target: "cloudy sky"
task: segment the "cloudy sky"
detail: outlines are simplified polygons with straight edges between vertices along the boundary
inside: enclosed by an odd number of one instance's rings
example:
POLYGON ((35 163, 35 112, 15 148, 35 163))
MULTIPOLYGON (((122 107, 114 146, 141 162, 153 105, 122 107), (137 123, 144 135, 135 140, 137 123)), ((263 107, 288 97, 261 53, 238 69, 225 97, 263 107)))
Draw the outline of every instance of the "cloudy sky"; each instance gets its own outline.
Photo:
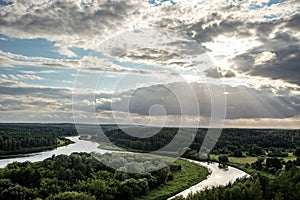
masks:
POLYGON ((69 122, 92 123, 129 123, 176 126, 206 126, 217 127, 224 123, 226 127, 261 127, 300 128, 300 2, 295 0, 133 0, 0 0, 0 122, 69 122))

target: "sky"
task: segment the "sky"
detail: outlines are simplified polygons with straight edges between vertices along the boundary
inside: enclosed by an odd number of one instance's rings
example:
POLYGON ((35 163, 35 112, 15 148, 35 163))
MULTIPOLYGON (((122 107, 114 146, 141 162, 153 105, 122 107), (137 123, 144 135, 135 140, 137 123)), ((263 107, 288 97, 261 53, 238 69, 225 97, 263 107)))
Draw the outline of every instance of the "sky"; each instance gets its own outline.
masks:
POLYGON ((166 126, 233 127, 254 128, 300 128, 300 2, 296 0, 169 0, 9 0, 0 0, 0 122, 35 122, 118 123, 166 126))

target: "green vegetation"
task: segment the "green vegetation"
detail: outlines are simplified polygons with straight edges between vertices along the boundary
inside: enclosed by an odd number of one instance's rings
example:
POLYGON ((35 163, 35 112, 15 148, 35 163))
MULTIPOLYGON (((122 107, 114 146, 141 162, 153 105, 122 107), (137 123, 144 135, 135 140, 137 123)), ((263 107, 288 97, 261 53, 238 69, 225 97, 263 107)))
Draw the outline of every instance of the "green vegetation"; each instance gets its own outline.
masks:
POLYGON ((117 151, 123 151, 126 149, 116 146, 115 146, 110 143, 104 142, 100 142, 100 144, 98 148, 106 150, 117 151))
POLYGON ((178 193, 200 182, 206 178, 208 174, 208 170, 205 168, 200 166, 200 165, 182 160, 177 160, 175 163, 181 166, 181 171, 177 172, 174 173, 174 177, 172 181, 167 181, 166 184, 162 185, 159 187, 149 191, 149 195, 136 198, 134 199, 138 200, 151 200, 155 199, 157 200, 161 199, 165 199, 178 193))
POLYGON ((77 133, 73 126, 63 126, 45 125, 15 124, 0 124, 0 156, 6 156, 18 154, 32 153, 47 150, 53 149, 59 146, 63 146, 72 143, 70 140, 63 138, 65 136, 72 136, 77 135, 77 133))
MULTIPOLYGON (((235 157, 229 156, 228 158, 228 162, 231 163, 240 164, 244 164, 244 165, 248 163, 249 164, 250 164, 256 161, 257 159, 257 157, 246 156, 244 157, 235 157)), ((210 160, 213 161, 218 162, 218 155, 214 154, 209 154, 210 160)))
MULTIPOLYGON (((222 190, 219 198, 204 196, 200 193, 195 199, 255 199, 270 199, 259 195, 269 191, 261 190, 260 187, 265 187, 259 185, 261 180, 265 180, 273 186, 277 179, 293 172, 286 172, 290 169, 300 165, 300 130, 266 130, 244 129, 224 129, 217 143, 211 152, 205 160, 220 162, 220 167, 225 167, 229 165, 236 167, 250 174, 252 178, 248 180, 241 180, 239 185, 234 187, 233 194, 229 193, 231 189, 214 189, 211 191, 218 193, 218 190, 222 190), (240 197, 234 195, 237 193, 242 193, 240 197), (249 197, 250 194, 254 197, 249 197)), ((163 128, 155 137, 142 139, 132 137, 126 134, 121 130, 110 130, 106 134, 113 143, 123 148, 139 151, 152 151, 166 144, 173 139, 177 132, 176 128, 163 128)), ((201 146, 207 130, 205 129, 199 129, 192 144, 183 156, 185 157, 197 160, 204 160, 199 158, 198 152, 201 146)), ((282 199, 296 199, 295 196, 288 198, 280 198, 280 194, 271 194, 269 198, 282 199)), ((290 181, 296 187, 300 187, 297 181, 290 181)), ((141 132, 151 131, 151 128, 144 128, 141 132)), ((209 192, 204 192, 203 194, 207 193, 212 194, 209 192)), ((188 132, 188 128, 184 131, 188 132)))
POLYGON ((300 157, 300 147, 299 146, 295 149, 294 154, 295 156, 300 157))
MULTIPOLYGON (((244 157, 255 157, 263 155, 270 157, 288 157, 290 153, 296 152, 296 148, 300 146, 300 130, 285 130, 241 129, 224 129, 217 143, 211 153, 219 155, 224 153, 230 157, 235 157, 239 158, 244 157)), ((158 133, 152 137, 146 138, 141 138, 130 136, 121 129, 109 130, 105 132, 106 136, 116 145, 123 148, 147 152, 156 150, 168 144, 175 136, 177 134, 178 128, 162 128, 160 131, 158 128, 150 127, 137 127, 135 128, 128 128, 125 132, 134 132, 138 135, 139 134, 145 135, 150 134, 154 131, 158 131, 158 133)), ((198 153, 208 129, 198 129, 197 133, 192 144, 190 145, 190 149, 186 152, 185 156, 198 159, 198 153)), ((182 130, 184 137, 178 137, 178 144, 179 147, 186 143, 186 137, 191 137, 190 133, 192 129, 187 128, 182 130)), ((97 136, 93 136, 93 140, 100 142, 102 142, 102 138, 97 138, 97 136)))
MULTIPOLYGON (((226 167, 227 164, 232 165, 244 170, 250 174, 254 174, 259 171, 270 177, 281 171, 287 162, 294 162, 297 166, 298 161, 295 155, 299 154, 300 138, 300 130, 287 130, 239 129, 224 129, 217 143, 211 152, 210 157, 204 160, 210 160, 220 162, 222 166, 226 167), (278 163, 276 165, 270 165, 273 161, 278 163), (263 158, 260 164, 258 161, 260 158, 263 158)), ((131 150, 144 152, 156 150, 169 143, 177 133, 178 129, 176 128, 162 128, 155 136, 148 138, 139 138, 128 135, 122 130, 111 130, 106 132, 107 137, 116 145, 122 148, 131 150)), ((200 160, 198 153, 206 133, 207 129, 199 129, 189 149, 185 152, 184 157, 200 160)), ((152 127, 139 127, 136 129, 128 128, 126 132, 134 131, 146 135, 154 131, 159 131, 152 127)), ((179 138, 178 146, 180 147, 185 142, 186 138, 179 138)), ((183 130, 189 137, 189 128, 183 130)))
POLYGON ((207 177, 208 173, 206 169, 187 161, 179 160, 158 170, 147 173, 139 173, 131 174, 120 171, 122 169, 130 169, 134 167, 141 170, 149 169, 168 163, 168 159, 157 157, 144 157, 140 155, 109 154, 97 155, 97 159, 90 154, 84 153, 74 153, 69 156, 64 155, 54 156, 43 161, 34 163, 27 162, 21 163, 13 163, 0 170, 0 199, 14 200, 23 199, 89 199, 130 199, 141 196, 142 199, 163 199, 181 191, 183 189, 189 187, 207 177), (103 163, 109 164, 109 166, 115 166, 118 170, 109 167, 103 163))
MULTIPOLYGON (((14 163, 0 170, 0 199, 121 199, 165 199, 205 179, 208 173, 205 168, 183 160, 178 160, 174 164, 149 173, 141 173, 147 169, 151 169, 155 166, 165 164, 170 161, 164 157, 153 157, 145 158, 137 154, 132 154, 120 157, 119 154, 108 154, 95 157, 85 153, 75 153, 69 156, 62 155, 50 158, 38 163, 14 163), (119 170, 141 171, 137 174, 128 174, 119 170), (113 169, 106 166, 115 166, 113 169), (135 163, 138 159, 139 163, 135 163)), ((189 197, 188 199, 296 199, 297 192, 292 194, 292 188, 299 192, 300 140, 300 130, 266 130, 244 129, 224 129, 217 143, 207 158, 199 158, 198 152, 208 129, 199 129, 192 143, 183 157, 199 160, 220 162, 220 167, 229 165, 239 168, 250 174, 252 178, 239 180, 235 183, 205 191, 189 197), (287 188, 284 192, 284 183, 287 188)), ((77 134, 74 126, 69 124, 61 125, 27 125, 21 124, 17 125, 1 124, 0 129, 0 155, 30 151, 38 151, 69 143, 63 137, 77 134)), ((177 133, 178 128, 164 128, 152 137, 145 137, 157 129, 152 127, 127 127, 127 131, 133 131, 137 134, 143 134, 145 138, 134 137, 127 134, 111 125, 105 127, 105 134, 116 147, 107 142, 104 138, 100 138, 96 133, 97 126, 87 126, 85 138, 99 142, 99 148, 114 150, 122 150, 127 149, 139 152, 147 152, 156 150, 168 144, 177 133)), ((187 138, 191 137, 191 129, 185 128, 178 141, 178 148, 188 145, 187 138)), ((165 155, 171 152, 166 151, 165 155)))
POLYGON ((70 140, 66 138, 60 137, 61 138, 57 138, 57 146, 56 144, 57 147, 64 146, 65 146, 73 143, 75 143, 70 140))
MULTIPOLYGON (((276 199, 291 200, 295 200, 299 199, 300 195, 300 186, 299 182, 300 178, 300 169, 294 166, 291 168, 286 170, 277 176, 273 179, 269 179, 266 177, 261 175, 257 175, 253 177, 245 179, 241 179, 233 183, 226 186, 215 187, 211 189, 207 189, 196 194, 190 195, 185 199, 190 200, 230 200, 263 200, 276 199)), ((180 197, 176 197, 175 200, 183 200, 184 198, 180 197)))
MULTIPOLYGON (((142 134, 147 138, 140 138, 131 136, 126 133, 121 129, 112 130, 105 132, 106 136, 116 145, 122 148, 133 150, 137 150, 143 152, 148 152, 160 149, 169 143, 173 139, 176 134, 178 129, 174 128, 164 128, 160 130, 160 128, 135 127, 133 128, 126 128, 126 132, 136 133, 137 135, 142 134), (152 137, 146 137, 154 132, 159 132, 152 137)), ((178 138, 178 147, 182 146, 182 143, 185 143, 187 137, 190 133, 189 129, 185 129, 186 134, 182 134, 182 138, 178 138)), ((100 143, 102 142, 103 138, 94 137, 93 139, 100 143)))

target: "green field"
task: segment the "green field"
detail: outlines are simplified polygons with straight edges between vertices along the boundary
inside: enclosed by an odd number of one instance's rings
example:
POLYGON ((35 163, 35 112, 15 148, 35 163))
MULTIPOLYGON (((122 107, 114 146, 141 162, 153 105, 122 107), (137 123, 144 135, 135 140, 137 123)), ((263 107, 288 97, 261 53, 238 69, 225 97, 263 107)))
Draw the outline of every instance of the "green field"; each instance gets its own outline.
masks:
MULTIPOLYGON (((250 164, 256 161, 257 159, 257 157, 252 157, 248 156, 246 157, 230 157, 228 158, 230 163, 245 164, 247 163, 250 164)), ((210 158, 213 160, 218 161, 218 155, 214 154, 210 154, 210 158)))
MULTIPOLYGON (((244 164, 244 165, 248 163, 249 164, 254 163, 257 159, 257 157, 245 156, 247 157, 230 157, 228 158, 230 163, 240 164, 244 164)), ((288 153, 288 157, 277 157, 283 159, 285 161, 289 161, 289 160, 293 161, 297 159, 297 157, 292 153, 288 153)), ((210 154, 210 158, 213 160, 218 161, 218 155, 214 154, 210 154)), ((267 159, 267 156, 266 157, 267 159)))
POLYGON ((116 151, 123 151, 126 149, 117 146, 115 145, 110 144, 112 143, 101 142, 97 142, 101 145, 98 146, 99 149, 109 150, 116 151))
POLYGON ((133 199, 138 200, 144 200, 165 199, 170 197, 196 184, 207 178, 208 174, 209 174, 207 168, 204 167, 184 160, 179 159, 175 163, 179 164, 182 166, 182 170, 178 172, 175 173, 174 178, 174 179, 159 187, 149 191, 149 193, 147 196, 143 196, 135 198, 133 199))
MULTIPOLYGON (((229 165, 235 167, 244 171, 250 175, 254 175, 257 174, 258 171, 249 167, 248 168, 244 166, 248 163, 249 164, 254 163, 257 159, 257 157, 254 157, 248 156, 246 157, 229 157, 229 165)), ((269 178, 273 179, 275 177, 274 174, 272 174, 267 172, 261 171, 258 172, 268 177, 269 178)), ((217 162, 218 162, 218 156, 220 155, 210 154, 211 159, 217 162)))
POLYGON ((284 157, 284 159, 283 157, 284 161, 289 161, 289 160, 293 161, 297 159, 297 157, 292 153, 288 153, 288 157, 284 157))

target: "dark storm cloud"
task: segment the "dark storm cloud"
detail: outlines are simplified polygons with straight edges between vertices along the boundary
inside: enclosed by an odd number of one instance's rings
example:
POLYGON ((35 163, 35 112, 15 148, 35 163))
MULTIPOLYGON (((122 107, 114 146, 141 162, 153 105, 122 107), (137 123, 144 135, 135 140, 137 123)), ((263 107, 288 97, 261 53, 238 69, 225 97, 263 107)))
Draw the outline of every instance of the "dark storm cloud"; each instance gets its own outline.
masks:
POLYGON ((180 52, 177 51, 176 53, 173 52, 160 49, 150 48, 141 48, 143 49, 139 49, 136 51, 130 52, 124 56, 125 59, 129 59, 135 62, 149 62, 162 65, 175 65, 185 67, 190 67, 193 65, 190 63, 186 61, 184 57, 181 56, 180 52))
MULTIPOLYGON (((193 88, 187 83, 172 83, 165 85, 154 85, 149 87, 145 87, 139 88, 135 90, 129 90, 114 96, 118 100, 111 103, 102 103, 97 105, 97 110, 106 110, 121 111, 140 114, 141 115, 149 115, 149 111, 151 107, 156 104, 161 105, 165 108, 166 113, 169 115, 174 115, 187 114, 196 115, 199 113, 197 107, 198 95, 209 96, 207 89, 205 89, 205 86, 199 85, 199 87, 196 94, 193 88)), ((203 107, 201 111, 203 114, 208 115, 209 110, 210 106, 210 102, 207 102, 207 99, 203 99, 202 103, 203 107)))
POLYGON ((169 47, 171 46, 176 47, 176 50, 179 55, 191 55, 189 56, 197 55, 201 54, 206 53, 207 50, 201 45, 193 41, 187 41, 189 40, 184 41, 178 40, 179 41, 167 43, 166 46, 169 47))
POLYGON ((223 77, 227 78, 231 78, 236 77, 235 73, 231 70, 227 70, 225 73, 224 75, 223 73, 223 77))
POLYGON ((293 29, 298 31, 296 24, 299 24, 299 14, 295 14, 295 15, 285 18, 280 19, 261 22, 259 21, 255 22, 247 21, 242 21, 238 18, 233 18, 229 17, 225 19, 221 19, 221 22, 213 22, 217 19, 211 18, 207 21, 203 20, 201 21, 186 27, 188 29, 182 31, 189 35, 194 39, 200 43, 204 42, 208 42, 220 35, 232 37, 245 38, 258 37, 259 40, 263 40, 269 37, 272 32, 278 27, 284 27, 293 29), (212 23, 208 26, 202 27, 207 23, 212 23))
POLYGON ((286 49, 274 50, 275 54, 276 52, 277 57, 273 62, 264 64, 258 65, 252 68, 248 73, 251 75, 258 76, 262 76, 269 77, 273 79, 279 79, 287 81, 287 82, 295 84, 300 85, 300 48, 297 44, 297 46, 290 46, 290 47, 286 49))
POLYGON ((253 76, 257 76, 268 77, 272 79, 279 79, 295 84, 300 85, 300 42, 297 36, 293 35, 292 31, 299 29, 295 25, 300 23, 300 15, 296 14, 286 19, 279 20, 278 22, 272 22, 268 23, 260 24, 256 30, 262 45, 249 50, 245 53, 238 55, 232 59, 237 70, 253 76), (276 56, 272 59, 262 63, 255 63, 255 61, 259 55, 264 52, 268 52, 272 53, 276 56), (273 31, 272 35, 269 33, 273 31))
MULTIPOLYGON (((72 110, 73 98, 73 91, 69 89, 59 88, 54 88, 27 86, 23 86, 17 83, 9 82, 2 82, 0 85, 0 111, 14 111, 18 110, 27 111, 40 111, 52 113, 63 111, 71 112, 72 110)), ((86 89, 81 90, 76 92, 79 93, 75 95, 76 101, 75 100, 76 106, 75 108, 81 111, 93 111, 93 106, 95 99, 99 98, 106 99, 111 99, 112 94, 102 92, 95 94, 94 90, 90 91, 86 89)))
MULTIPOLYGON (((272 20, 268 20, 262 21, 261 19, 256 21, 249 19, 242 18, 236 15, 237 12, 241 12, 239 5, 233 6, 234 5, 226 6, 225 5, 219 7, 217 11, 216 10, 212 11, 206 10, 206 15, 194 20, 194 22, 187 20, 183 20, 172 17, 172 14, 176 14, 184 12, 189 12, 189 10, 178 10, 168 7, 166 7, 160 11, 165 13, 163 18, 159 21, 154 21, 153 26, 170 29, 188 36, 200 43, 209 42, 215 38, 220 35, 237 38, 245 38, 258 37, 259 39, 268 38, 271 33, 278 27, 284 28, 288 28, 294 30, 299 30, 299 20, 300 16, 299 14, 295 14, 289 17, 276 18, 272 20)), ((295 2, 289 2, 292 4, 288 6, 295 5, 295 2)))
POLYGON ((24 86, 16 82, 4 82, 2 81, 0 85, 0 111, 11 111, 33 112, 33 111, 37 112, 48 112, 50 113, 60 111, 66 111, 70 112, 72 107, 71 106, 71 91, 68 89, 56 88, 52 88, 28 86, 24 86))
POLYGON ((294 100, 288 96, 277 96, 272 93, 269 88, 263 89, 258 90, 253 88, 249 88, 245 86, 239 86, 235 87, 227 86, 225 89, 227 93, 227 119, 246 118, 285 118, 297 116, 300 114, 300 108, 297 104, 299 105, 300 101, 300 97, 294 97, 294 100))
POLYGON ((209 68, 206 70, 204 72, 207 77, 214 78, 231 78, 236 76, 234 72, 231 70, 225 70, 218 67, 213 67, 215 68, 209 68))
POLYGON ((218 13, 214 12, 213 13, 209 13, 204 17, 197 19, 197 21, 191 23, 189 20, 183 20, 180 18, 174 18, 173 15, 190 12, 190 10, 189 9, 185 10, 180 10, 180 8, 177 9, 173 7, 164 7, 160 12, 165 14, 162 14, 163 17, 158 21, 153 21, 152 25, 156 27, 173 30, 177 32, 181 32, 185 35, 192 37, 193 34, 193 39, 195 39, 199 42, 200 40, 200 43, 211 40, 212 37, 216 34, 217 34, 217 30, 213 29, 217 27, 217 24, 213 25, 213 27, 209 26, 205 28, 203 28, 203 26, 216 20, 222 20, 223 16, 218 13))
POLYGON ((142 49, 138 49, 137 52, 130 53, 124 56, 131 58, 139 60, 154 60, 158 59, 158 57, 158 56, 162 56, 159 59, 160 60, 164 62, 169 60, 171 59, 175 59, 179 57, 179 55, 174 53, 169 52, 164 50, 156 49, 144 48, 142 49))
POLYGON ((288 21, 287 26, 288 27, 292 29, 297 30, 299 31, 300 29, 299 23, 300 21, 300 14, 297 14, 295 15, 288 21))
MULTIPOLYGON (((268 77, 272 79, 279 79, 295 84, 300 85, 300 45, 290 45, 283 48, 279 46, 275 48, 263 46, 253 49, 244 54, 236 56, 233 60, 236 66, 237 70, 241 71, 253 76, 257 76, 268 77), (262 53, 263 48, 264 49, 275 54, 276 58, 273 59, 264 63, 259 64, 255 64, 255 57, 262 53)), ((271 41, 268 43, 273 43, 271 41)), ((276 43, 276 40, 273 42, 276 43)))
MULTIPOLYGON (((97 110, 129 111, 129 112, 148 116, 151 106, 158 104, 164 107, 168 115, 190 115, 194 116, 199 114, 198 105, 200 109, 200 116, 207 117, 211 117, 211 93, 217 94, 221 96, 225 95, 224 90, 221 86, 211 85, 209 91, 206 84, 194 83, 189 84, 185 83, 172 83, 164 85, 152 85, 154 86, 140 88, 135 91, 128 91, 117 96, 119 99, 113 103, 101 103, 97 105, 97 110)), ((256 89, 243 86, 238 86, 234 87, 226 85, 225 87, 227 103, 226 110, 227 110, 226 119, 253 118, 283 118, 296 116, 300 114, 300 97, 296 96, 292 97, 287 96, 277 96, 271 92, 269 88, 256 89)), ((220 104, 221 98, 216 100, 217 104, 220 104)), ((283 91, 287 89, 284 87, 283 91)))
MULTIPOLYGON (((168 15, 160 21, 153 23, 157 26, 163 28, 167 28, 174 31, 179 32, 191 38, 199 43, 209 42, 219 35, 233 36, 238 37, 250 37, 252 32, 249 32, 249 29, 254 29, 256 25, 251 22, 246 22, 238 18, 234 18, 230 16, 225 19, 222 12, 230 12, 231 8, 226 7, 224 8, 220 8, 219 13, 214 12, 212 13, 207 13, 208 16, 197 19, 194 23, 187 22, 184 20, 180 20, 172 18, 171 15, 168 15)), ((168 10, 164 11, 168 13, 168 10)))
POLYGON ((220 23, 214 23, 206 28, 202 28, 201 24, 195 24, 189 29, 196 32, 197 33, 192 36, 193 39, 200 43, 212 41, 212 39, 218 36, 219 35, 224 35, 229 36, 238 35, 238 37, 250 37, 250 33, 246 30, 248 29, 247 25, 243 22, 239 21, 230 21, 224 20, 220 23), (238 34, 235 33, 239 32, 238 33, 238 34))
POLYGON ((18 5, 14 6, 16 7, 12 12, 8 12, 1 16, 0 21, 1 33, 5 34, 9 34, 11 29, 12 30, 19 33, 21 37, 27 34, 35 36, 50 36, 48 38, 53 36, 62 37, 68 36, 70 38, 63 38, 67 40, 76 39, 71 37, 80 35, 85 37, 81 39, 102 35, 108 31, 115 31, 124 26, 124 21, 128 20, 139 13, 139 6, 131 1, 95 1, 91 6, 85 7, 80 6, 80 3, 75 1, 64 1, 56 0, 46 6, 28 7, 26 11, 18 10, 18 5))

